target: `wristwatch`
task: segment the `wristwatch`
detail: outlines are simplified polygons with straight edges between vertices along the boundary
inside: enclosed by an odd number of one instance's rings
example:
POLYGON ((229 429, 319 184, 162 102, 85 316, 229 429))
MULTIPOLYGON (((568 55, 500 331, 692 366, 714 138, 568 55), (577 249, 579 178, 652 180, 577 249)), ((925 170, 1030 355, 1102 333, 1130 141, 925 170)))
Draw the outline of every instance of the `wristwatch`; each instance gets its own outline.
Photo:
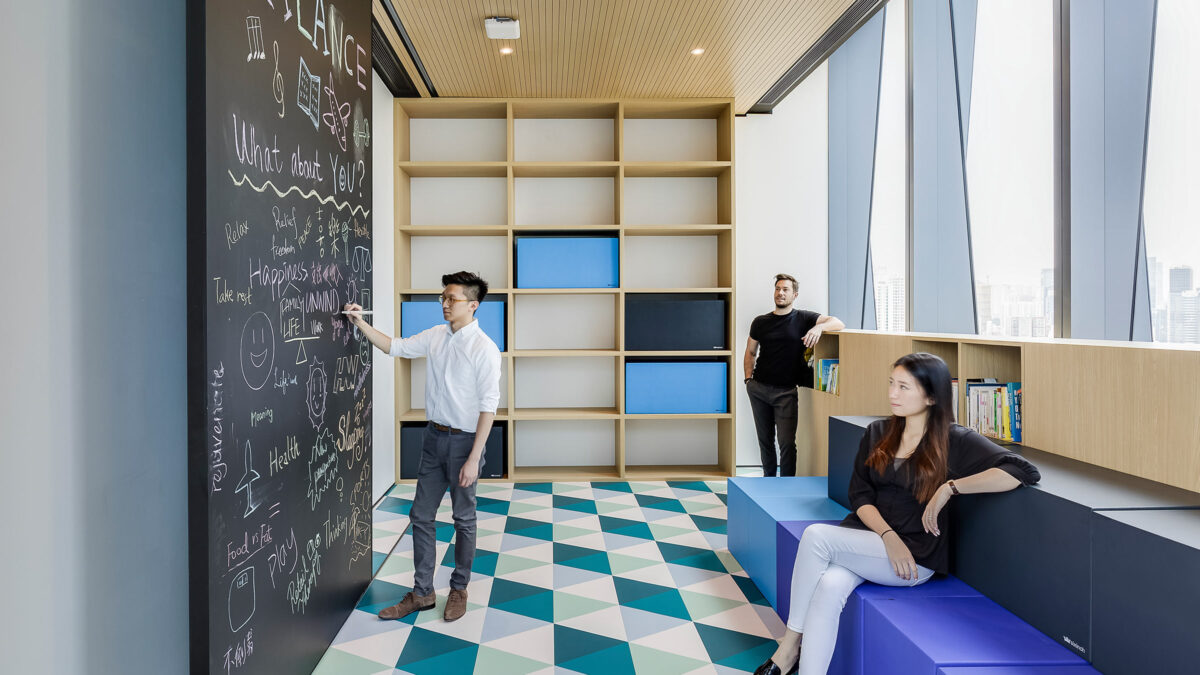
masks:
POLYGON ((749 381, 753 379, 752 377, 746 377, 743 382, 744 384, 748 384, 749 381))

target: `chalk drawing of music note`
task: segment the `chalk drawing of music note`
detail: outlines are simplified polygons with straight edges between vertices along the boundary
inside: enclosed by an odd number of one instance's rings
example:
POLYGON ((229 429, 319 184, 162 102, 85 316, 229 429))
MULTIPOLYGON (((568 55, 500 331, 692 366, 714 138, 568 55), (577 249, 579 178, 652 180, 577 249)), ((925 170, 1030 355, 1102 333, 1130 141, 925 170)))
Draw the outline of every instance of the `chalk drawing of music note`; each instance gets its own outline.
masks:
POLYGON ((260 18, 256 16, 248 16, 246 20, 247 35, 249 44, 249 53, 247 54, 246 61, 257 60, 264 60, 265 58, 262 29, 260 18))
POLYGON ((245 626, 253 616, 256 608, 255 579, 255 569, 252 565, 235 575, 230 584, 228 596, 228 614, 230 629, 235 633, 245 626))
POLYGON ((277 41, 273 41, 273 49, 275 64, 272 84, 273 92, 276 102, 281 106, 278 114, 281 119, 285 116, 284 95, 284 82, 283 77, 278 68, 279 64, 279 46, 277 41))
POLYGON ((252 462, 252 454, 250 442, 247 440, 245 448, 245 472, 241 478, 235 490, 235 494, 244 490, 246 494, 247 505, 243 517, 247 517, 257 509, 257 505, 253 504, 252 497, 252 483, 260 478, 259 473, 253 469, 252 462))
POLYGON ((319 124, 321 80, 319 76, 313 75, 302 57, 300 57, 297 90, 297 104, 309 117, 315 128, 319 129, 319 124))

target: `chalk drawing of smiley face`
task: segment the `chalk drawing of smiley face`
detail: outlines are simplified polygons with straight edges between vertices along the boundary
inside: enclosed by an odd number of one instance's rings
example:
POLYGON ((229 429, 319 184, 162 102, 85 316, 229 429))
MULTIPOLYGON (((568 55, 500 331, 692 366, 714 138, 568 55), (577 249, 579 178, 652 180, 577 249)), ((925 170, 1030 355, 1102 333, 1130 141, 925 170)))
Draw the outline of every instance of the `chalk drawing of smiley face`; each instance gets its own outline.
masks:
POLYGON ((275 352, 275 343, 272 324, 266 313, 260 311, 252 315, 247 321, 243 329, 240 346, 240 363, 245 382, 253 390, 259 390, 264 386, 272 371, 275 352))

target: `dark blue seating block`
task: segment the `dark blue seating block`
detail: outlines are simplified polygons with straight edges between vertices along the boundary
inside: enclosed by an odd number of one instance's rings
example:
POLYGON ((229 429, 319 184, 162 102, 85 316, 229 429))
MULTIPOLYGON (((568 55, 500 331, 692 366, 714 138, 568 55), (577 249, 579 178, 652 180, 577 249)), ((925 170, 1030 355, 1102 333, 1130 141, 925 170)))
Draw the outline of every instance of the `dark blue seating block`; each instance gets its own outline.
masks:
POLYGON ((1036 665, 1069 666, 1086 665, 1083 660, 987 598, 979 597, 909 597, 906 593, 895 598, 872 597, 863 599, 863 633, 867 636, 863 648, 863 675, 876 675, 902 673, 906 675, 936 675, 940 666, 1029 666, 1036 665))
POLYGON ((828 450, 828 496, 846 508, 851 508, 848 497, 848 490, 854 462, 863 436, 871 422, 886 418, 871 416, 830 416, 829 421, 828 450))
POLYGON ((937 675, 1089 675, 1094 674, 1099 675, 1100 671, 1085 663, 1071 665, 980 665, 976 667, 972 665, 950 665, 950 667, 937 669, 937 675))
POLYGON ((727 503, 728 511, 728 543, 730 551, 771 605, 777 608, 777 523, 782 521, 842 519, 849 512, 827 498, 824 477, 735 477, 728 479, 727 503))
POLYGON ((1093 663, 1099 670, 1110 675, 1153 673, 1200 673, 1200 510, 1139 510, 1096 513, 1093 520, 1093 623, 1092 627, 1093 663))
POLYGON ((1043 478, 1039 485, 999 494, 958 496, 951 501, 952 573, 1007 609, 1085 658, 1091 658, 1093 641, 1091 597, 1093 590, 1091 528, 1093 511, 1111 509, 1154 509, 1200 506, 1200 495, 1032 449, 1013 447, 1037 466, 1043 478))

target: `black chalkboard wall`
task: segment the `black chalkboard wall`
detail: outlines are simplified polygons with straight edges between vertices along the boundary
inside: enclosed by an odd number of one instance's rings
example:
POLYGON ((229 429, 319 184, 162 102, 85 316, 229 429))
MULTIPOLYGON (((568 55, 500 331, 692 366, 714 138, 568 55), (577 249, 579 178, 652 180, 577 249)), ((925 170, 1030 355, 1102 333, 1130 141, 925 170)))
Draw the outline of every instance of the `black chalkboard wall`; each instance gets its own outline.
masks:
POLYGON ((310 673, 369 582, 372 568, 371 348, 337 312, 349 300, 371 308, 371 10, 369 0, 259 0, 252 2, 190 0, 188 8, 189 166, 189 508, 191 583, 191 672, 236 675, 310 673))

